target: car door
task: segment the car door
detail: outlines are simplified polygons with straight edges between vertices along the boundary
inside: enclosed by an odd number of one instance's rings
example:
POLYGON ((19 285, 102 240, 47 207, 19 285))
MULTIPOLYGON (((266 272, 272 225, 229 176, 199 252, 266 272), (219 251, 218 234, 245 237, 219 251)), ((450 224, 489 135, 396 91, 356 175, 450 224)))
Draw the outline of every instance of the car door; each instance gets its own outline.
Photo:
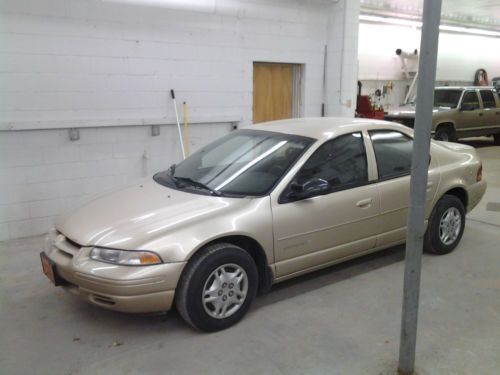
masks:
POLYGON ((483 123, 484 129, 482 133, 488 135, 494 133, 500 126, 500 109, 497 105, 495 97, 493 91, 490 89, 480 89, 480 95, 482 103, 484 116, 483 123), (492 128, 494 130, 492 133, 492 128))
MULTIPOLYGON (((398 131, 390 130, 375 130, 369 132, 376 161, 378 181, 377 185, 380 196, 380 234, 377 241, 377 246, 386 246, 399 243, 405 240, 407 219, 409 203, 411 162, 413 139, 408 135, 398 131)), ((428 217, 432 208, 432 203, 438 188, 440 175, 438 171, 438 160, 430 158, 426 202, 426 212, 428 217)))
POLYGON ((369 168, 365 146, 367 139, 360 131, 340 136, 321 145, 309 158, 281 192, 277 200, 272 200, 272 207, 276 268, 277 278, 328 264, 375 247, 377 232, 377 218, 379 211, 379 200, 377 187, 369 181, 369 168), (305 186, 312 181, 328 182, 328 191, 322 191, 319 195, 304 198, 296 195, 293 190, 305 186))
POLYGON ((480 105, 478 94, 476 90, 468 90, 464 92, 460 106, 455 120, 456 130, 459 136, 472 136, 481 134, 481 130, 480 128, 483 121, 483 111, 480 105))

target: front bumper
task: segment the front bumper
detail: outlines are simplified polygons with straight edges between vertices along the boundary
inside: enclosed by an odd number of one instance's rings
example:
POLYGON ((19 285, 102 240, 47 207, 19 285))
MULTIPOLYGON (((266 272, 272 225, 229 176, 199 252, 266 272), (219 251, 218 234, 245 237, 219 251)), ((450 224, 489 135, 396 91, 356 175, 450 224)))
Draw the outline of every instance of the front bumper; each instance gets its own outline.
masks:
POLYGON ((109 309, 123 312, 138 313, 168 311, 172 306, 176 287, 185 263, 170 263, 147 266, 122 266, 95 261, 89 258, 91 247, 79 247, 59 235, 55 241, 51 241, 46 251, 47 256, 54 262, 57 273, 64 282, 63 288, 69 292, 93 304, 109 309))

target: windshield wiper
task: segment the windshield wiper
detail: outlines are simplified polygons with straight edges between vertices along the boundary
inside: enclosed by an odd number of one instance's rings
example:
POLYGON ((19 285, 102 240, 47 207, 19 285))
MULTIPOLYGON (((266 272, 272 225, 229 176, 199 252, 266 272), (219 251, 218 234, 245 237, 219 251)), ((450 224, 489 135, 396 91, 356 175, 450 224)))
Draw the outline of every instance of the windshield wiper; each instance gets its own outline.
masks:
POLYGON ((223 193, 217 190, 213 189, 206 185, 198 181, 196 181, 188 177, 184 177, 170 176, 172 177, 177 181, 186 182, 194 186, 210 191, 212 195, 221 196, 224 194, 223 193))

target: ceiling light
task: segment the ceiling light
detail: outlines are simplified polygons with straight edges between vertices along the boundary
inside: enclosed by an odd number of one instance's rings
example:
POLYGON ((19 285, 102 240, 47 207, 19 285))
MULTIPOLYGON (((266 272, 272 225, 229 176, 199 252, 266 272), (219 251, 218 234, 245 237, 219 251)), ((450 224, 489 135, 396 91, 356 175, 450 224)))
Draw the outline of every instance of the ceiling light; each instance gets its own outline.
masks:
MULTIPOLYGON (((405 26, 415 27, 422 28, 422 22, 415 20, 403 19, 391 17, 387 17, 368 15, 363 15, 363 14, 359 16, 360 21, 364 21, 382 23, 405 26)), ((444 25, 440 25, 440 30, 468 34, 479 35, 496 37, 500 37, 500 32, 484 29, 464 27, 458 26, 444 25)))

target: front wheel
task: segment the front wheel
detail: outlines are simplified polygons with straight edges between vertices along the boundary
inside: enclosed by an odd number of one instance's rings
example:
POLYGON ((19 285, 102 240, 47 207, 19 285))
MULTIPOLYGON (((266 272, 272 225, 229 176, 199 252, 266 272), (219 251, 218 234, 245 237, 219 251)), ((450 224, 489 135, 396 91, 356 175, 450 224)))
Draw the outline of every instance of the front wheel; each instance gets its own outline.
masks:
POLYGON ((247 312, 256 294, 258 283, 258 274, 254 260, 243 248, 227 243, 219 243, 207 247, 193 257, 186 267, 176 292, 176 308, 184 320, 195 328, 209 332, 225 329, 237 323, 247 312))
POLYGON ((436 131, 434 138, 441 141, 452 142, 456 140, 454 132, 452 128, 447 126, 439 126, 436 131))
POLYGON ((428 226, 424 240, 424 247, 427 252, 440 255, 447 254, 454 250, 460 241, 463 234, 465 223, 465 209, 460 199, 452 195, 444 195, 437 203, 432 212, 428 222, 428 226))

